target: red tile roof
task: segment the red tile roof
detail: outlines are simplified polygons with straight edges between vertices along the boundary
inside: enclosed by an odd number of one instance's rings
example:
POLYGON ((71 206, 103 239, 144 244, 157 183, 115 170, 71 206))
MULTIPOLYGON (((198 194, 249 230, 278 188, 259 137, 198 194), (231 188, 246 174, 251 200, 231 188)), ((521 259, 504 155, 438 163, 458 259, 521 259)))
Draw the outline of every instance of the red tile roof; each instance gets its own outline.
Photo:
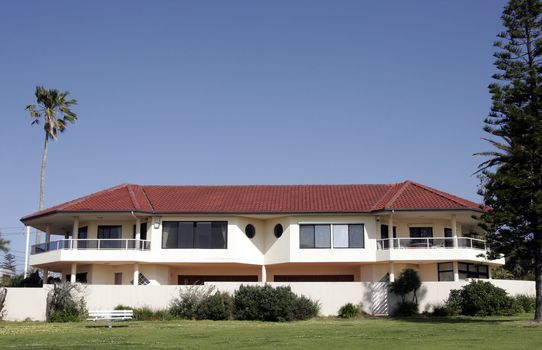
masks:
POLYGON ((388 210, 471 210, 480 211, 480 205, 438 190, 410 181, 397 184, 351 185, 260 185, 238 186, 155 186, 124 184, 98 192, 25 216, 22 221, 45 215, 62 212, 127 212, 132 211, 154 213, 198 213, 202 214, 239 213, 269 214, 284 213, 364 213, 388 210))

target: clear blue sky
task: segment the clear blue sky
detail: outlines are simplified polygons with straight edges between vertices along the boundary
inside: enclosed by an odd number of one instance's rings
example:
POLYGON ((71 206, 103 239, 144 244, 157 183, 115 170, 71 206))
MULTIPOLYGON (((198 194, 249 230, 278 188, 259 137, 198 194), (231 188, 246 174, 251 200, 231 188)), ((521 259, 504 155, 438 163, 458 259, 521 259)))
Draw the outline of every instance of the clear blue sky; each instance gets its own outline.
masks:
POLYGON ((23 237, 19 218, 37 209, 43 136, 41 127, 32 127, 23 107, 34 102, 33 92, 36 85, 67 90, 81 103, 75 109, 81 119, 50 147, 45 203, 49 206, 120 183, 163 184, 286 184, 309 183, 391 183, 411 179, 476 201, 478 181, 472 174, 480 161, 471 154, 489 148, 481 139, 483 120, 491 107, 487 89, 493 69, 492 43, 501 29, 500 16, 505 1, 315 1, 191 1, 5 1, 0 3, 0 165, 0 228, 13 243, 12 247, 22 267, 23 237))

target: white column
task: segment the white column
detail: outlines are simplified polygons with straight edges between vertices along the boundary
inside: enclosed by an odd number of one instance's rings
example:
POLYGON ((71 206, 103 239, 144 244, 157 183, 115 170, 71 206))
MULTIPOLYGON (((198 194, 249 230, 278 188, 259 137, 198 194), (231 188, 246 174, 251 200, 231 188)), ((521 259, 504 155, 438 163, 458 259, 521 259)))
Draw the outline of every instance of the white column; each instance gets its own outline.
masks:
POLYGON ((136 249, 140 249, 141 247, 140 241, 139 241, 141 238, 141 221, 138 217, 136 220, 135 237, 136 240, 134 246, 136 249))
POLYGON ((138 285, 139 277, 139 264, 137 263, 134 264, 133 279, 133 285, 138 285))
POLYGON ((458 244, 457 227, 457 223, 456 216, 457 215, 453 214, 451 220, 452 232, 453 240, 453 244, 454 248, 458 248, 458 244))
POLYGON ((394 282, 395 280, 395 267, 393 262, 390 262, 389 267, 389 280, 390 282, 394 282))
POLYGON ((491 281, 492 277, 492 267, 488 265, 488 277, 491 281))
POLYGON ((267 281, 267 276, 266 267, 267 266, 263 265, 261 267, 261 282, 266 283, 267 281))
POLYGON ((26 226, 26 231, 25 250, 25 256, 24 273, 24 277, 25 279, 28 275, 29 259, 29 252, 30 246, 29 248, 30 238, 30 226, 26 226))
POLYGON ((71 272, 70 281, 71 283, 75 283, 76 281, 76 274, 77 272, 76 265, 77 267, 76 263, 72 263, 71 266, 71 272))
POLYGON ((74 217, 72 232, 72 249, 76 249, 77 248, 77 244, 79 225, 79 219, 78 217, 74 217))
POLYGON ((453 280, 457 282, 458 280, 459 282, 459 276, 458 263, 457 261, 453 261, 453 280))
MULTIPOLYGON (((49 248, 50 238, 51 232, 51 228, 49 224, 46 226, 45 245, 46 244, 45 250, 47 251, 49 248)), ((43 284, 47 284, 48 275, 48 271, 49 272, 47 268, 44 268, 43 271, 43 284)))

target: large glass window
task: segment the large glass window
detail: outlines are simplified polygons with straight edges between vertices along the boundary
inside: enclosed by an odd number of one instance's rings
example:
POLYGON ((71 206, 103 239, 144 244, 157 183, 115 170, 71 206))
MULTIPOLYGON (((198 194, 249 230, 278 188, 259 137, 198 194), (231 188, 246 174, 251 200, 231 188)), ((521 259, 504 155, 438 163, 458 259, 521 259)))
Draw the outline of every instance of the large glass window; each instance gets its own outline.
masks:
POLYGON ((428 238, 433 237, 433 232, 432 227, 410 227, 409 229, 411 238, 428 238))
POLYGON ((163 221, 162 246, 163 249, 227 249, 227 221, 200 221, 196 222, 174 221, 163 221))
POLYGON ((331 239, 333 234, 333 248, 364 248, 364 226, 361 224, 339 224, 335 225, 325 224, 318 224, 316 225, 300 225, 300 248, 331 248, 331 239))
POLYGON ((112 226, 98 225, 98 231, 97 238, 105 240, 100 242, 100 249, 117 249, 121 248, 122 244, 121 238, 122 236, 122 226, 118 225, 112 226))
POLYGON ((441 281, 452 281, 454 280, 453 269, 453 263, 449 262, 450 263, 439 263, 438 266, 438 280, 441 281))
POLYGON ((463 263, 458 264, 459 275, 459 279, 475 278, 482 279, 489 279, 488 266, 486 265, 482 265, 463 263))

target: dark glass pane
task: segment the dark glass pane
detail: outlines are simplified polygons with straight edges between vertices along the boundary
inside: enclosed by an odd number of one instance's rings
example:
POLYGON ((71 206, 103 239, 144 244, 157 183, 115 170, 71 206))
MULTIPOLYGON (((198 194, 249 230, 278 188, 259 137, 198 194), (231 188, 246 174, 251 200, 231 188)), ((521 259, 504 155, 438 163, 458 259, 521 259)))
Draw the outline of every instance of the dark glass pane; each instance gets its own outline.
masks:
POLYGON ((389 237, 389 230, 388 225, 381 225, 381 239, 388 239, 389 237))
POLYGON ((84 226, 86 227, 80 227, 78 230, 78 238, 81 239, 87 239, 88 237, 88 227, 84 226))
POLYGON ((355 225, 349 225, 349 247, 352 248, 363 248, 364 246, 364 229, 363 225, 357 224, 355 225))
POLYGON ((301 225, 300 228, 300 248, 314 248, 315 244, 314 230, 314 225, 301 225))
POLYGON ((170 222, 166 221, 162 223, 162 249, 172 249, 177 248, 178 240, 178 222, 170 222))
POLYGON ((433 237, 432 227, 410 227, 409 229, 411 238, 420 238, 433 237))
POLYGON ((444 231, 444 236, 447 237, 453 237, 452 234, 452 229, 450 228, 445 228, 444 231))
POLYGON ((454 279, 453 272, 449 271, 445 271, 447 272, 439 272, 439 281, 453 281, 454 279))
POLYGON ((217 249, 227 249, 227 222, 211 222, 211 244, 210 248, 217 249))
POLYGON ((141 223, 140 228, 140 239, 143 240, 147 240, 147 223, 141 223))
POLYGON ((212 233, 211 222, 196 222, 195 244, 195 248, 207 249, 211 248, 211 235, 212 233))
POLYGON ((442 272, 453 271, 453 263, 440 263, 439 262, 438 267, 439 272, 442 272))
POLYGON ((274 234, 276 238, 280 238, 282 236, 283 232, 283 226, 280 224, 276 224, 274 228, 274 234))
POLYGON ((256 233, 255 228, 252 224, 248 224, 245 228, 245 233, 247 237, 251 239, 254 238, 256 233))
POLYGON ((179 228, 178 244, 177 248, 194 248, 194 222, 179 222, 178 226, 179 228))
POLYGON ((314 233, 315 239, 315 248, 330 248, 331 246, 331 234, 330 225, 314 225, 315 229, 314 233))

